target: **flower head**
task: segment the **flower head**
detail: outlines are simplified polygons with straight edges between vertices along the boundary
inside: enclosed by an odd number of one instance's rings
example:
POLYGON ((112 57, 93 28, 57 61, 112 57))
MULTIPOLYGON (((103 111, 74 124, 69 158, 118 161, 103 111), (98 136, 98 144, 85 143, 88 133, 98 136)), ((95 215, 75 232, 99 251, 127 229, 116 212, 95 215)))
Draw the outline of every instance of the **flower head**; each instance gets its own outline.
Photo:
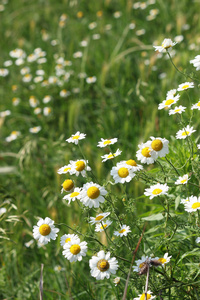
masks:
POLYGON ((121 225, 121 226, 120 230, 116 231, 114 231, 114 235, 122 237, 123 236, 127 236, 128 233, 131 232, 130 227, 125 225, 121 225))
POLYGON ((64 190, 66 192, 71 192, 74 188, 74 183, 71 179, 67 179, 62 183, 62 187, 63 187, 61 191, 62 194, 64 190))
POLYGON ((110 212, 106 212, 108 213, 103 213, 99 214, 94 218, 95 217, 90 217, 90 219, 89 223, 93 224, 91 225, 98 223, 102 221, 109 215, 110 215, 110 212))
POLYGON ((158 137, 157 138, 153 137, 151 137, 151 145, 150 145, 152 150, 151 155, 154 159, 157 159, 157 157, 165 157, 169 152, 168 145, 169 141, 167 139, 158 137))
MULTIPOLYGON (((149 291, 151 290, 147 291, 146 298, 147 300, 151 300, 155 298, 157 296, 153 296, 151 291, 149 291)), ((145 293, 144 293, 142 294, 141 294, 137 297, 132 300, 145 300, 145 293)))
POLYGON ((112 223, 112 221, 108 220, 104 222, 103 220, 101 223, 96 224, 95 231, 98 232, 102 232, 109 227, 112 223))
POLYGON ((65 174, 69 173, 71 175, 75 173, 75 170, 73 169, 71 164, 67 164, 69 165, 66 165, 60 168, 57 172, 59 174, 65 174))
POLYGON ((180 91, 186 90, 190 88, 194 88, 194 83, 192 82, 187 82, 183 83, 179 85, 177 90, 180 91))
POLYGON ((102 162, 104 162, 111 159, 115 158, 115 157, 120 155, 122 151, 121 152, 118 148, 117 151, 115 153, 111 153, 111 152, 108 154, 104 154, 106 155, 100 156, 103 158, 102 162))
POLYGON ((163 102, 159 104, 158 109, 160 110, 164 108, 167 109, 169 108, 179 100, 180 96, 178 93, 176 96, 171 94, 168 94, 166 98, 163 102))
POLYGON ((20 137, 21 133, 20 131, 12 131, 10 135, 8 137, 7 136, 5 140, 8 142, 10 142, 17 139, 19 135, 20 137))
POLYGON ((62 246, 63 246, 70 241, 72 240, 70 239, 79 239, 78 235, 72 234, 65 234, 61 237, 60 244, 62 246))
POLYGON ((188 201, 184 203, 184 207, 185 211, 189 212, 191 212, 189 213, 194 212, 200 209, 200 197, 198 198, 195 196, 191 196, 190 198, 189 196, 189 201, 188 201))
POLYGON ((169 110, 169 115, 180 114, 182 114, 182 112, 185 112, 186 107, 184 107, 180 105, 181 106, 177 106, 173 109, 169 110))
POLYGON ((91 276, 96 278, 98 280, 102 280, 105 278, 109 279, 111 274, 116 274, 116 272, 118 268, 118 262, 115 257, 110 258, 110 252, 105 253, 102 249, 101 251, 98 252, 96 256, 92 256, 92 257, 89 261, 90 270, 91 276))
POLYGON ((38 133, 41 129, 41 126, 36 126, 29 129, 30 134, 31 133, 36 133, 34 134, 38 133))
POLYGON ((37 222, 37 226, 34 226, 33 229, 33 237, 37 240, 42 244, 44 245, 48 243, 51 239, 54 240, 55 240, 57 236, 57 232, 59 232, 59 229, 54 227, 54 221, 47 217, 45 219, 39 218, 41 219, 37 222))
POLYGON ((181 176, 176 180, 175 184, 178 185, 183 184, 187 184, 188 180, 190 179, 188 175, 186 174, 182 176, 181 176))
POLYGON ((117 142, 118 139, 117 138, 109 139, 105 139, 101 138, 101 141, 97 143, 99 144, 97 146, 102 148, 107 146, 110 145, 111 145, 117 142))
POLYGON ((166 50, 170 50, 175 44, 176 46, 176 42, 172 42, 172 40, 170 39, 164 39, 161 46, 153 46, 155 49, 155 51, 164 52, 166 52, 166 50))
POLYGON ((166 253, 165 252, 164 257, 158 258, 160 257, 156 257, 155 260, 158 260, 163 266, 170 261, 170 260, 172 256, 168 256, 168 253, 166 253))
POLYGON ((180 130, 176 133, 176 139, 184 139, 189 136, 194 132, 197 130, 193 130, 193 127, 190 127, 188 124, 184 129, 180 130))
POLYGON ((190 60, 190 63, 193 64, 193 65, 196 69, 197 71, 200 70, 200 55, 198 55, 192 60, 190 60))
POLYGON ((111 175, 112 175, 115 182, 116 183, 121 183, 130 182, 135 175, 133 168, 129 165, 125 163, 117 163, 117 165, 113 167, 112 167, 111 171, 111 175))
POLYGON ((81 193, 82 189, 77 187, 69 194, 64 196, 63 198, 64 200, 68 200, 68 204, 72 203, 71 202, 71 201, 80 200, 81 198, 81 193))
POLYGON ((67 143, 73 143, 77 145, 79 141, 80 140, 85 138, 86 134, 80 133, 79 131, 77 132, 65 141, 69 142, 67 143))
POLYGON ((167 195, 168 190, 169 188, 166 183, 164 184, 158 184, 154 185, 149 188, 145 189, 144 195, 145 194, 146 196, 150 196, 150 200, 154 198, 155 197, 162 195, 167 195))
POLYGON ((147 257, 143 256, 142 257, 142 258, 136 261, 134 262, 136 262, 136 266, 133 266, 133 271, 137 272, 141 272, 139 271, 144 267, 145 263, 147 260, 151 260, 151 257, 145 256, 147 257))
POLYGON ((198 102, 192 105, 191 109, 194 110, 192 109, 196 109, 200 110, 200 101, 198 101, 198 102))
POLYGON ((81 194, 81 201, 85 206, 89 206, 89 208, 96 207, 94 208, 98 208, 101 202, 102 204, 105 200, 104 196, 108 193, 107 192, 104 187, 102 187, 95 183, 91 182, 83 185, 83 188, 81 194))
POLYGON ((86 171, 91 171, 91 169, 88 165, 88 160, 84 160, 80 159, 82 160, 70 161, 71 166, 73 171, 72 171, 77 177, 80 173, 83 177, 86 177, 86 171))
POLYGON ((143 169, 143 166, 136 163, 136 161, 132 159, 130 159, 126 161, 122 161, 118 163, 123 165, 124 165, 124 164, 129 166, 133 171, 134 172, 139 171, 143 169))
POLYGON ((120 277, 115 277, 117 278, 114 278, 113 282, 115 285, 116 287, 120 282, 120 277))
POLYGON ((151 146, 151 142, 146 142, 148 143, 143 143, 138 145, 139 149, 136 153, 136 156, 139 161, 141 161, 141 163, 145 163, 150 164, 154 163, 155 159, 152 157, 151 152, 152 151, 151 146))
POLYGON ((63 248, 64 248, 63 252, 61 253, 63 254, 65 258, 67 258, 70 262, 81 261, 83 256, 86 256, 87 248, 87 242, 84 241, 82 242, 81 243, 79 238, 71 238, 71 240, 64 244, 63 248))

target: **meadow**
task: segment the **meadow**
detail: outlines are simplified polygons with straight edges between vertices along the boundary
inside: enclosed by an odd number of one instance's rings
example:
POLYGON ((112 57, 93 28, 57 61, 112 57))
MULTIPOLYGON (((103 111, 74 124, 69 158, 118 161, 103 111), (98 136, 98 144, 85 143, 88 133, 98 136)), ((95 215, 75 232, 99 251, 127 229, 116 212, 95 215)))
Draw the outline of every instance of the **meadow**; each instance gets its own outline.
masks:
POLYGON ((199 95, 199 57, 196 63, 191 62, 200 52, 200 5, 199 1, 177 0, 149 0, 142 2, 131 0, 102 0, 96 1, 56 0, 0 0, 1 39, 0 58, 0 175, 1 179, 0 190, 0 299, 47 299, 51 300, 78 299, 110 300, 119 299, 163 299, 200 299, 200 224, 199 215, 200 203, 199 192, 200 186, 199 95), (42 225, 47 226, 47 233, 41 230, 42 225), (165 39, 170 39, 173 44, 165 44, 165 39))

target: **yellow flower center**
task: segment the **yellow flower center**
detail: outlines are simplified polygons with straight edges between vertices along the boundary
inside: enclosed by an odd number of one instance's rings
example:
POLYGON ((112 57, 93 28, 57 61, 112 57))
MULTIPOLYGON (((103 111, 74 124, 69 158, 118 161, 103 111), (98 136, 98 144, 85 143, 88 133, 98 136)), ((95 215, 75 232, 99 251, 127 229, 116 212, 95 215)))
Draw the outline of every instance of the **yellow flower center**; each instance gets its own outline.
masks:
POLYGON ((70 251, 73 255, 77 255, 81 250, 80 246, 77 244, 75 244, 70 247, 70 251))
POLYGON ((67 242, 71 241, 71 238, 67 238, 65 241, 65 243, 69 243, 67 242))
POLYGON ((152 141, 151 145, 152 149, 156 151, 160 151, 163 147, 163 144, 161 140, 157 139, 156 139, 152 141))
POLYGON ((144 262, 140 264, 139 266, 140 270, 144 265, 145 263, 144 262))
POLYGON ((111 141, 109 140, 107 140, 102 143, 105 145, 107 145, 111 143, 111 141))
POLYGON ((63 171, 66 172, 69 170, 71 170, 71 168, 69 167, 66 168, 65 167, 63 171))
POLYGON ((164 263, 167 261, 165 258, 159 258, 158 261, 163 264, 164 263))
POLYGON ((102 272, 104 272, 108 270, 110 265, 109 264, 107 260, 103 259, 102 259, 100 260, 99 260, 97 264, 97 268, 102 272))
POLYGON ((181 109, 177 109, 173 112, 179 112, 180 110, 181 109))
POLYGON ((126 231, 127 230, 123 229, 118 232, 121 233, 122 233, 126 231))
POLYGON ((11 133, 12 135, 16 135, 17 133, 17 131, 12 131, 11 133))
POLYGON ((118 175, 122 178, 124 178, 128 176, 129 174, 129 172, 127 168, 123 167, 118 170, 118 175))
POLYGON ((127 161, 126 160, 126 164, 133 166, 137 166, 137 162, 136 164, 135 160, 131 159, 127 161))
MULTIPOLYGON (((145 300, 145 293, 143 293, 140 298, 140 300, 145 300)), ((147 293, 147 299, 146 297, 147 300, 151 299, 151 295, 147 293)))
POLYGON ((74 192, 70 194, 71 199, 72 198, 77 196, 81 193, 77 192, 74 192))
POLYGON ((94 186, 93 186, 89 188, 88 187, 87 193, 88 197, 92 199, 95 199, 99 197, 100 193, 100 192, 99 188, 98 188, 94 186))
POLYGON ((141 153, 143 156, 149 158, 147 157, 151 157, 150 152, 150 151, 149 147, 146 147, 142 149, 141 153))
POLYGON ((197 106, 200 106, 200 102, 199 103, 198 101, 197 106))
POLYGON ((186 89, 190 86, 187 84, 183 86, 182 85, 182 89, 186 89))
POLYGON ((47 224, 44 224, 39 227, 39 231, 41 235, 45 236, 49 235, 51 231, 51 227, 47 224))
POLYGON ((104 224, 99 228, 103 230, 104 229, 109 225, 106 224, 104 224))
POLYGON ((152 192, 153 195, 157 195, 161 193, 162 191, 162 190, 158 188, 159 189, 154 189, 152 192))
POLYGON ((75 140, 80 138, 80 136, 78 135, 74 136, 73 135, 72 139, 75 140))
POLYGON ((72 180, 68 179, 64 181, 62 185, 63 185, 64 190, 69 191, 74 187, 74 184, 72 180))
POLYGON ((170 105, 175 101, 173 99, 169 99, 167 100, 166 100, 165 104, 166 106, 170 105))
POLYGON ((84 161, 77 161, 76 164, 76 170, 80 172, 84 170, 85 169, 85 165, 84 161))
POLYGON ((106 157, 109 159, 114 158, 115 155, 110 154, 106 157))
POLYGON ((182 136, 185 136, 189 134, 189 131, 185 131, 187 132, 184 132, 183 131, 182 136))
POLYGON ((196 202, 192 204, 192 208, 195 209, 200 207, 200 202, 196 202))
POLYGON ((101 214, 99 217, 98 215, 95 219, 95 221, 100 221, 103 217, 101 214))
POLYGON ((182 184, 186 182, 187 180, 188 179, 184 179, 180 181, 182 184))

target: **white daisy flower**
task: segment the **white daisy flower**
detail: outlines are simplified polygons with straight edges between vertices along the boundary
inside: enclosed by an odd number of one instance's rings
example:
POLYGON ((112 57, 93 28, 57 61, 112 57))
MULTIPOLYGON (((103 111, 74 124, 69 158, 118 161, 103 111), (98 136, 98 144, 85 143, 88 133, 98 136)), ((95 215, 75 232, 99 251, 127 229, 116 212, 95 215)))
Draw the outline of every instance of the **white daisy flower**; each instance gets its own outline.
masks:
POLYGON ((75 58, 81 58, 83 55, 84 54, 80 51, 78 51, 74 53, 73 56, 75 58))
POLYGON ((170 260, 172 256, 168 256, 168 253, 166 253, 165 252, 164 257, 160 258, 158 257, 154 258, 154 260, 158 260, 162 265, 163 267, 166 263, 170 262, 170 260))
POLYGON ((5 110, 7 111, 1 111, 0 113, 0 117, 5 118, 5 117, 10 115, 11 113, 11 111, 9 110, 5 110))
POLYGON ((81 261, 83 256, 86 256, 87 248, 87 242, 84 241, 82 242, 81 243, 79 238, 71 238, 71 240, 64 244, 63 249, 64 247, 64 251, 62 253, 64 256, 66 258, 71 262, 81 261))
POLYGON ((145 189, 144 195, 149 196, 150 196, 150 200, 154 198, 155 197, 162 195, 166 195, 169 193, 167 193, 169 188, 165 182, 165 184, 161 184, 157 183, 159 184, 154 185, 149 188, 145 189))
POLYGON ((185 204, 186 203, 189 201, 190 201, 190 197, 189 197, 185 199, 181 199, 180 202, 181 204, 185 204))
MULTIPOLYGON (((155 298, 157 296, 153 296, 151 291, 149 291, 151 290, 147 291, 146 297, 147 295, 146 299, 151 300, 155 298)), ((138 295, 139 296, 133 299, 134 300, 144 300, 145 298, 145 293, 138 295)))
POLYGON ((61 267, 60 265, 56 265, 54 268, 54 271, 57 272, 65 271, 65 268, 61 267))
POLYGON ((183 112, 185 112, 186 107, 184 107, 180 105, 181 106, 177 106, 173 109, 169 110, 169 115, 180 114, 183 112))
POLYGON ((63 246, 70 241, 72 240, 70 239, 79 239, 78 235, 74 234, 65 234, 61 237, 60 241, 60 245, 63 246))
POLYGON ((86 134, 81 133, 78 131, 79 132, 75 132, 77 133, 73 135, 65 141, 69 142, 67 143, 73 143, 77 145, 79 141, 80 140, 84 139, 86 135, 86 134))
POLYGON ((40 107, 36 107, 34 110, 34 114, 39 115, 41 113, 42 109, 40 107))
POLYGON ((112 221, 108 220, 107 221, 103 222, 105 221, 101 221, 101 223, 96 224, 95 229, 96 232, 102 232, 109 227, 112 223, 112 221))
POLYGON ((64 89, 60 91, 60 96, 62 97, 66 97, 70 95, 70 92, 65 89, 64 89))
POLYGON ((30 106, 34 108, 38 106, 37 105, 39 104, 39 102, 36 98, 35 96, 30 96, 29 101, 30 106))
POLYGON ((1 207, 0 210, 0 216, 6 213, 7 211, 8 210, 4 207, 1 207))
POLYGON ((39 218, 41 219, 37 222, 37 226, 33 226, 33 237, 40 242, 40 243, 44 245, 48 243, 51 239, 54 240, 55 240, 59 231, 59 229, 54 227, 54 221, 47 217, 45 219, 39 218))
POLYGON ((37 133, 41 130, 41 126, 36 126, 29 129, 30 134, 31 133, 37 133))
POLYGON ((83 177, 86 177, 86 171, 91 171, 91 169, 88 165, 88 160, 81 160, 71 161, 70 159, 70 163, 72 167, 74 173, 77 177, 80 173, 83 177))
POLYGON ((138 145, 139 149, 136 153, 136 156, 139 161, 141 161, 141 163, 145 163, 150 164, 154 163, 155 159, 151 156, 151 152, 152 150, 150 146, 151 146, 151 142, 146 142, 148 143, 143 143, 138 145))
POLYGON ((194 88, 194 83, 192 82, 187 82, 180 84, 178 87, 177 91, 181 91, 186 90, 189 88, 194 88))
POLYGON ((89 223, 91 223, 93 225, 102 221, 109 215, 110 215, 110 212, 106 212, 108 213, 101 213, 99 214, 95 217, 90 217, 90 219, 89 223))
POLYGON ((169 90, 167 93, 167 98, 172 97, 170 96, 175 96, 175 95, 177 91, 176 89, 171 89, 173 90, 169 90))
POLYGON ((111 145, 116 143, 118 139, 117 138, 109 139, 104 139, 102 137, 100 143, 99 141, 97 147, 102 147, 100 148, 107 147, 105 146, 111 145))
POLYGON ((81 194, 81 201, 85 206, 89 206, 89 208, 96 207, 94 208, 98 208, 101 202, 102 204, 105 200, 104 196, 108 193, 107 192, 104 187, 102 187, 95 183, 91 182, 83 185, 83 188, 81 194))
POLYGON ((63 187, 61 191, 62 194, 64 190, 66 192, 71 192, 74 188, 74 183, 71 179, 67 179, 62 183, 62 187, 63 187))
POLYGON ((114 153, 111 153, 111 152, 108 154, 106 154, 102 156, 100 157, 103 158, 102 162, 104 162, 111 159, 115 158, 115 157, 120 155, 122 152, 121 150, 117 149, 118 150, 114 153))
POLYGON ((0 77, 5 77, 9 74, 9 70, 4 68, 0 68, 0 77))
POLYGON ((200 237, 198 237, 195 241, 196 243, 200 243, 200 237))
POLYGON ((120 282, 120 277, 117 277, 113 279, 113 283, 115 284, 116 287, 120 282))
POLYGON ((91 276, 96 278, 98 280, 102 280, 105 278, 109 279, 111 274, 116 274, 116 272, 119 266, 118 267, 118 262, 115 257, 110 258, 110 252, 107 252, 107 254, 102 250, 97 253, 97 256, 92 256, 92 257, 89 261, 90 270, 91 276))
POLYGON ((32 75, 30 74, 25 74, 25 75, 22 79, 23 82, 30 82, 32 79, 32 75))
POLYGON ((200 110, 200 101, 192 105, 191 109, 194 110, 192 109, 196 109, 200 110))
POLYGON ((190 60, 190 63, 193 64, 193 65, 196 69, 197 71, 200 70, 200 55, 198 55, 192 60, 190 60))
POLYGON ((171 105, 175 104, 179 99, 180 97, 180 95, 178 94, 175 96, 171 94, 169 94, 163 102, 159 104, 158 109, 160 110, 164 108, 167 109, 171 107, 171 105))
POLYGON ((52 97, 50 95, 46 95, 43 99, 43 103, 47 104, 48 103, 52 100, 52 97))
POLYGON ((19 135, 20 137, 21 133, 20 131, 12 131, 10 135, 4 139, 8 142, 10 142, 17 139, 19 135))
POLYGON ((138 272, 138 274, 143 267, 144 267, 145 263, 147 260, 151 260, 151 257, 145 256, 147 257, 143 256, 142 257, 142 258, 136 261, 134 262, 136 262, 136 266, 133 266, 133 270, 134 272, 138 272))
POLYGON ((49 116, 51 114, 52 110, 52 108, 50 107, 45 107, 44 106, 43 111, 44 116, 49 116))
POLYGON ((121 225, 121 226, 120 230, 116 231, 114 231, 114 235, 122 237, 123 236, 127 236, 128 233, 131 232, 130 227, 125 225, 121 225))
POLYGON ((93 77, 88 77, 87 76, 86 81, 88 84, 95 83, 97 79, 96 76, 91 76, 93 77))
POLYGON ((200 149, 200 144, 197 144, 197 147, 199 151, 200 149))
POLYGON ((136 161, 132 159, 130 159, 126 161, 122 161, 118 163, 121 164, 125 164, 129 166, 134 172, 139 171, 143 169, 143 166, 136 163, 136 161))
POLYGON ((73 165, 70 164, 66 165, 60 168, 57 172, 59 174, 65 174, 69 173, 71 175, 75 173, 75 171, 72 166, 73 165))
POLYGON ((129 165, 125 163, 117 163, 117 165, 113 167, 112 167, 110 175, 114 177, 113 178, 116 184, 117 183, 121 183, 130 182, 135 175, 133 168, 129 165))
POLYGON ((188 175, 186 174, 182 176, 181 176, 176 180, 175 184, 178 185, 183 184, 187 184, 188 180, 190 179, 188 175))
POLYGON ((176 42, 172 42, 172 40, 170 39, 164 39, 161 46, 153 46, 155 49, 155 51, 164 52, 166 52, 166 50, 171 50, 171 49, 175 44, 176 46, 176 42))
POLYGON ((71 201, 80 200, 81 198, 81 193, 82 189, 77 187, 69 194, 64 196, 63 198, 64 200, 68 200, 68 204, 72 203, 71 202, 71 201))
POLYGON ((9 55, 13 58, 22 58, 26 57, 26 55, 25 51, 19 48, 17 48, 9 52, 9 55))
POLYGON ((184 203, 184 207, 185 211, 189 212, 191 212, 189 213, 194 212, 200 209, 200 197, 198 198, 195 196, 191 196, 193 197, 189 197, 189 201, 184 203))
POLYGON ((150 137, 152 141, 151 142, 151 147, 153 151, 151 152, 151 156, 155 159, 157 159, 157 157, 165 157, 169 152, 168 145, 169 141, 167 139, 158 137, 157 138, 153 137, 150 137))
POLYGON ((194 132, 197 130, 193 130, 193 127, 190 127, 188 124, 184 129, 180 130, 176 133, 176 139, 184 139, 188 136, 189 136, 194 132))

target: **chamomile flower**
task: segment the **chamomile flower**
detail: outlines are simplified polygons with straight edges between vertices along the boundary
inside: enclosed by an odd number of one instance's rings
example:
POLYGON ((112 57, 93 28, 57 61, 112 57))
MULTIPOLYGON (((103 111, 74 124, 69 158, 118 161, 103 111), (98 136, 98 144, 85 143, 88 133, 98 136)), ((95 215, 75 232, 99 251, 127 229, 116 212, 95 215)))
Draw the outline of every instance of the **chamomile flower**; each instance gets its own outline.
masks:
POLYGON ((108 220, 107 221, 103 222, 105 221, 101 221, 101 223, 96 224, 95 231, 98 232, 102 232, 109 227, 112 223, 112 221, 108 220))
POLYGON ((7 136, 5 140, 8 142, 10 142, 17 139, 21 134, 21 132, 19 131, 12 131, 10 135, 8 137, 7 136))
POLYGON ((176 46, 176 42, 172 42, 172 40, 170 39, 164 39, 161 46, 153 46, 155 49, 155 51, 164 52, 166 52, 166 50, 171 50, 171 49, 175 44, 176 46))
POLYGON ((197 147, 199 151, 200 149, 200 144, 197 144, 197 147))
POLYGON ((91 169, 88 165, 88 160, 81 160, 71 161, 70 159, 70 163, 72 167, 74 173, 77 177, 80 173, 83 177, 86 177, 86 171, 91 171, 91 169))
POLYGON ((11 111, 9 110, 5 110, 7 111, 2 111, 0 112, 0 116, 1 118, 5 118, 5 117, 10 115, 11 113, 11 111))
POLYGON ((155 197, 162 195, 166 195, 169 193, 167 193, 169 188, 165 182, 165 184, 161 184, 157 183, 159 184, 154 185, 149 188, 145 189, 144 195, 146 196, 150 196, 150 200, 154 198, 155 197))
POLYGON ((30 96, 29 101, 30 106, 34 108, 38 106, 37 105, 39 104, 39 102, 36 98, 35 96, 30 96))
POLYGON ((91 225, 98 223, 102 221, 109 215, 110 215, 110 212, 106 212, 108 213, 101 213, 99 214, 95 217, 90 217, 90 219, 89 223, 93 224, 91 225))
POLYGON ((172 256, 168 256, 168 253, 166 253, 165 252, 164 257, 158 258, 160 257, 156 257, 155 260, 158 260, 162 265, 163 267, 166 263, 170 262, 170 260, 172 256))
POLYGON ((200 243, 200 237, 198 237, 195 241, 196 243, 200 243))
POLYGON ((169 115, 180 114, 182 114, 182 112, 185 112, 186 107, 184 107, 181 105, 179 106, 177 106, 173 109, 169 110, 169 115))
POLYGON ((0 77, 5 77, 9 74, 9 70, 4 68, 0 68, 0 77))
POLYGON ((73 143, 77 145, 79 141, 80 140, 84 139, 86 135, 87 134, 81 133, 79 131, 77 132, 65 141, 69 142, 67 143, 73 143))
POLYGON ((133 266, 133 271, 136 272, 140 272, 140 270, 144 267, 145 263, 147 260, 151 260, 151 257, 145 256, 147 257, 143 256, 142 257, 142 258, 136 261, 134 262, 136 262, 136 266, 133 266))
POLYGON ((60 245, 63 246, 70 241, 72 240, 70 239, 79 239, 78 235, 74 234, 65 234, 61 237, 60 241, 60 245))
POLYGON ((180 95, 178 94, 175 96, 171 94, 169 94, 163 102, 159 104, 158 109, 160 110, 164 108, 167 109, 171 107, 171 105, 175 104, 179 99, 180 97, 180 95))
POLYGON ((167 94, 167 98, 173 96, 175 96, 177 91, 176 89, 172 89, 168 91, 167 94))
POLYGON ((184 129, 180 130, 176 133, 176 139, 184 139, 189 136, 194 132, 197 130, 193 130, 193 127, 190 127, 188 124, 184 129))
POLYGON ((67 243, 65 243, 63 247, 64 249, 64 251, 62 253, 64 256, 66 258, 71 262, 81 261, 83 256, 86 256, 87 248, 87 242, 84 241, 82 242, 81 243, 79 238, 71 238, 71 240, 67 243))
POLYGON ((168 145, 169 141, 167 139, 158 137, 157 138, 153 137, 150 137, 152 141, 151 140, 151 145, 150 145, 152 150, 151 155, 154 159, 157 159, 159 157, 165 157, 169 152, 168 145))
POLYGON ((151 142, 146 142, 148 143, 143 143, 138 145, 139 149, 136 153, 136 156, 138 160, 142 163, 145 163, 150 164, 154 163, 155 159, 152 157, 151 152, 152 150, 150 146, 151 146, 151 142))
POLYGON ((185 204, 186 203, 189 201, 190 201, 190 197, 189 197, 185 199, 181 199, 180 202, 181 204, 185 204))
POLYGON ((200 110, 200 101, 198 101, 198 102, 192 105, 191 109, 194 110, 192 109, 196 109, 200 110))
POLYGON ((192 82, 187 82, 180 84, 178 87, 177 91, 181 91, 186 90, 190 88, 194 88, 194 83, 192 82))
MULTIPOLYGON (((149 291, 151 290, 147 291, 146 298, 147 300, 151 300, 155 298, 157 296, 153 296, 151 291, 149 291)), ((145 293, 144 293, 142 294, 141 294, 137 297, 132 300, 145 300, 145 293)))
POLYGON ((96 76, 90 76, 92 77, 88 77, 87 76, 86 81, 88 84, 95 83, 97 79, 96 76))
POLYGON ((116 183, 121 183, 130 182, 135 175, 133 168, 129 165, 125 163, 117 163, 117 165, 113 167, 112 167, 111 171, 111 175, 112 175, 115 182, 116 183))
POLYGON ((98 252, 96 256, 92 256, 92 257, 89 261, 90 270, 91 276, 96 278, 98 280, 102 280, 105 278, 109 279, 111 274, 116 274, 116 272, 119 266, 118 267, 118 262, 115 257, 110 258, 110 252, 105 253, 102 249, 101 251, 98 252))
POLYGON ((187 184, 188 180, 190 179, 188 175, 186 174, 182 176, 181 176, 176 180, 175 184, 178 185, 183 184, 187 184))
POLYGON ((73 169, 71 164, 67 164, 69 165, 66 165, 60 168, 57 172, 59 174, 65 174, 69 173, 71 175, 75 173, 75 170, 73 169))
POLYGON ((44 116, 49 116, 50 115, 52 111, 51 107, 45 107, 44 106, 43 111, 44 116))
POLYGON ((37 133, 41 130, 41 126, 34 126, 36 127, 29 128, 29 132, 32 133, 36 134, 37 133))
POLYGON ((62 184, 63 189, 62 187, 61 193, 63 193, 63 191, 67 192, 71 192, 73 190, 74 186, 74 182, 70 179, 66 179, 62 184))
POLYGON ((127 236, 128 233, 131 232, 130 227, 125 225, 121 225, 121 226, 120 230, 116 231, 114 231, 114 235, 122 237, 123 236, 127 236))
POLYGON ((98 208, 101 202, 102 204, 105 200, 104 196, 108 193, 107 192, 104 187, 102 187, 95 183, 91 182, 83 185, 83 189, 81 193, 81 201, 85 206, 89 206, 89 208, 96 207, 94 208, 98 208))
POLYGON ((101 147, 101 148, 105 147, 109 145, 115 144, 116 143, 118 139, 117 138, 109 139, 103 139, 102 137, 100 142, 99 140, 97 147, 101 147))
POLYGON ((132 159, 130 159, 126 161, 122 161, 118 164, 125 164, 129 166, 134 172, 139 171, 143 169, 143 166, 136 163, 136 161, 132 159))
POLYGON ((120 282, 120 277, 117 277, 113 279, 113 283, 115 284, 116 287, 120 282))
POLYGON ((190 60, 190 63, 193 64, 193 65, 196 69, 197 71, 200 70, 200 55, 198 55, 192 60, 190 60))
POLYGON ((191 197, 190 197, 188 202, 186 202, 184 203, 184 207, 185 211, 190 212, 188 213, 194 212, 200 209, 200 197, 198 198, 195 196, 191 197))
POLYGON ((117 149, 118 150, 114 153, 111 153, 111 152, 108 154, 106 154, 102 156, 100 157, 103 158, 102 162, 104 162, 111 159, 115 158, 115 157, 120 155, 122 152, 121 150, 117 149))
POLYGON ((68 200, 68 204, 72 203, 71 202, 71 201, 80 200, 81 198, 81 193, 82 189, 77 187, 69 194, 64 196, 63 198, 64 200, 68 200))
POLYGON ((55 240, 59 231, 59 229, 57 228, 55 228, 54 221, 47 217, 45 219, 39 218, 41 219, 37 222, 37 226, 34 226, 33 229, 33 237, 37 240, 44 245, 48 243, 51 239, 54 240, 55 240))

